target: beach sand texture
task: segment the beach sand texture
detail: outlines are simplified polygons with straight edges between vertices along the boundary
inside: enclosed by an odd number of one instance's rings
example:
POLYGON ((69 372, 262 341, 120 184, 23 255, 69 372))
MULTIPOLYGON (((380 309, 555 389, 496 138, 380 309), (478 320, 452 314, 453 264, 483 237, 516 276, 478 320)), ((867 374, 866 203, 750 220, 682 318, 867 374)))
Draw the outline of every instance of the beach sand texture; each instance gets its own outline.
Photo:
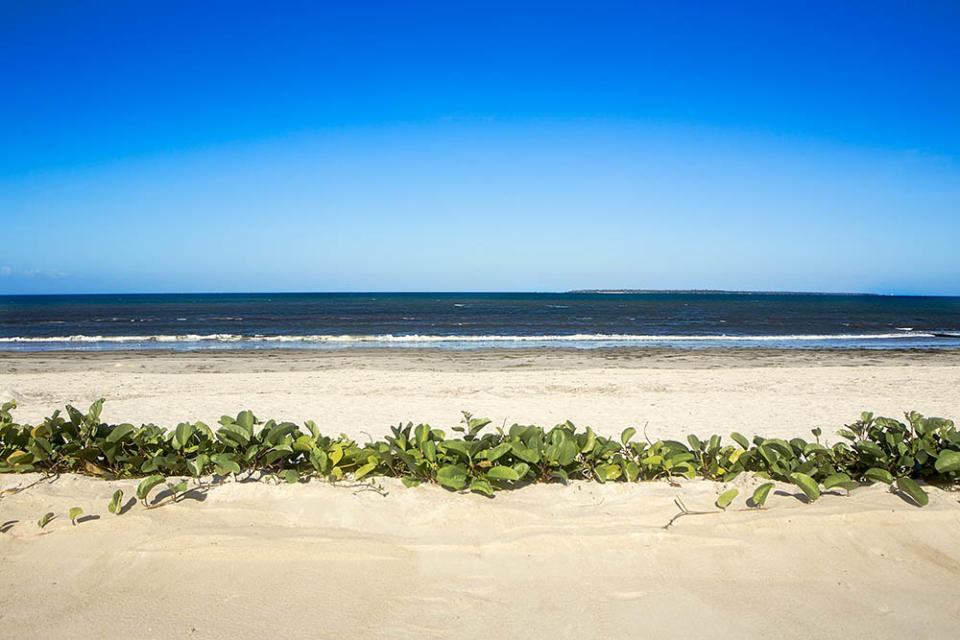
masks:
POLYGON ((538 424, 546 428, 567 420, 612 436, 628 426, 646 427, 649 438, 679 438, 691 433, 760 433, 769 437, 809 437, 810 428, 821 426, 828 435, 866 410, 898 418, 907 410, 948 417, 960 417, 960 352, 784 351, 751 349, 697 351, 618 349, 588 351, 519 349, 466 351, 373 349, 337 352, 283 351, 252 352, 0 354, 0 396, 18 399, 17 419, 34 423, 69 402, 83 409, 100 396, 106 399, 103 418, 111 422, 151 422, 166 426, 199 419, 214 425, 221 415, 251 409, 260 419, 315 420, 325 434, 345 433, 354 438, 383 435, 401 421, 425 422, 444 429, 458 423, 463 409, 498 424, 538 424))
MULTIPOLYGON (((758 481, 744 476, 732 482, 742 494, 727 512, 683 517, 665 530, 679 496, 691 510, 709 510, 725 485, 711 482, 538 485, 488 498, 451 493, 432 485, 407 490, 396 480, 380 479, 387 494, 314 482, 296 485, 233 482, 177 504, 148 511, 138 504, 120 517, 107 513, 106 504, 116 487, 132 497, 137 481, 110 482, 68 475, 0 499, 0 522, 15 521, 0 540, 1 635, 8 637, 256 637, 471 638, 505 636, 638 638, 694 630, 697 634, 750 637, 953 637, 960 612, 960 505, 957 494, 932 489, 930 506, 919 509, 876 485, 852 493, 829 492, 814 504, 805 504, 795 487, 779 485, 762 511, 745 511, 744 500, 758 481), (65 513, 73 505, 96 517, 72 527, 65 513), (34 523, 47 510, 59 514, 43 534, 34 523)), ((210 420, 249 406, 262 418, 316 419, 326 432, 381 435, 399 419, 424 420, 446 429, 459 419, 460 408, 495 419, 549 425, 567 418, 609 433, 646 423, 651 439, 717 432, 809 437, 809 428, 820 424, 828 435, 864 409, 895 415, 907 409, 960 418, 960 354, 841 352, 430 352, 390 350, 381 352, 225 354, 41 354, 0 356, 0 389, 19 398, 18 420, 35 421, 66 401, 84 407, 99 396, 107 397, 103 418, 111 422, 210 420)), ((0 476, 2 487, 31 481, 28 476, 0 476)))

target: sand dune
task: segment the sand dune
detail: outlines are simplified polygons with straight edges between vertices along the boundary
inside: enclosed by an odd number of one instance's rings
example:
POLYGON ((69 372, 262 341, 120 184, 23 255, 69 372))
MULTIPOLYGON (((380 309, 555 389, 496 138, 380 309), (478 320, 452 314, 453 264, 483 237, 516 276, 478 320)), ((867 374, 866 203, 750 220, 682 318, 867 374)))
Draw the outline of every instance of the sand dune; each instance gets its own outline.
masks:
MULTIPOLYGON (((107 513, 106 504, 116 486, 132 495, 135 483, 66 477, 2 499, 3 520, 18 521, 0 539, 0 580, 5 596, 2 624, 17 637, 256 637, 473 638, 502 636, 631 638, 694 633, 794 637, 948 637, 960 616, 960 509, 956 495, 933 490, 930 506, 919 510, 879 487, 862 488, 849 497, 827 494, 814 504, 803 504, 792 487, 781 486, 763 511, 748 510, 739 498, 728 512, 680 518, 668 531, 662 527, 678 511, 672 500, 679 495, 691 510, 709 510, 723 484, 695 481, 681 484, 532 486, 489 499, 428 486, 406 489, 397 481, 382 481, 387 495, 312 482, 294 486, 259 483, 227 484, 195 499, 147 511, 139 504, 120 517, 107 513), (73 505, 99 517, 72 526, 64 514, 73 505), (42 534, 34 522, 47 509, 60 514, 42 534)), ((754 481, 737 479, 746 494, 754 481)))

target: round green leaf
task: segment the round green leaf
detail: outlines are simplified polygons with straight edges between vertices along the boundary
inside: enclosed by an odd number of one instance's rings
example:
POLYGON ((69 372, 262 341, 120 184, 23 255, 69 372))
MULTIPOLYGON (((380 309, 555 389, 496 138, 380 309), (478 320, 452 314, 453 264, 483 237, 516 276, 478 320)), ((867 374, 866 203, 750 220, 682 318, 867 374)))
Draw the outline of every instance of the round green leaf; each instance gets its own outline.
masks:
POLYGON ((512 468, 507 466, 499 465, 490 468, 486 473, 486 477, 493 480, 510 481, 515 481, 520 479, 520 475, 512 468))
POLYGON ((894 479, 892 475, 886 470, 878 468, 870 468, 864 474, 864 478, 872 482, 882 482, 889 485, 893 483, 894 479))
POLYGON ((716 501, 716 505, 721 509, 726 509, 737 496, 739 493, 739 489, 733 488, 723 493, 718 497, 716 501))
POLYGON ((118 515, 120 514, 122 498, 123 498, 123 490, 118 490, 114 492, 114 493, 108 505, 108 512, 118 515))
POLYGON ((470 490, 481 493, 493 498, 494 492, 493 486, 486 480, 481 478, 474 478, 470 484, 470 490))
POLYGON ((926 506, 929 501, 929 497, 926 493, 915 481, 908 477, 901 477, 896 480, 897 487, 902 492, 906 494, 919 506, 926 506))
POLYGON ((164 482, 164 476, 160 474, 156 474, 148 477, 141 481, 137 488, 136 493, 138 499, 145 502, 151 490, 160 484, 164 482))
POLYGON ((754 492, 751 499, 756 507, 762 507, 766 500, 770 491, 776 484, 772 482, 767 482, 760 485, 754 492))
POLYGON ((936 472, 945 473, 960 472, 960 451, 944 450, 938 455, 935 465, 936 472))
POLYGON ((459 490, 463 489, 467 481, 467 473, 464 467, 457 465, 448 465, 438 469, 436 478, 438 483, 445 487, 455 490, 459 490))
POLYGON ((810 501, 816 501, 820 496, 820 489, 818 483, 808 475, 798 472, 790 474, 790 480, 800 488, 810 501))
POLYGON ((827 477, 823 482, 823 486, 824 490, 829 490, 842 484, 852 480, 848 474, 844 473, 837 473, 827 477))

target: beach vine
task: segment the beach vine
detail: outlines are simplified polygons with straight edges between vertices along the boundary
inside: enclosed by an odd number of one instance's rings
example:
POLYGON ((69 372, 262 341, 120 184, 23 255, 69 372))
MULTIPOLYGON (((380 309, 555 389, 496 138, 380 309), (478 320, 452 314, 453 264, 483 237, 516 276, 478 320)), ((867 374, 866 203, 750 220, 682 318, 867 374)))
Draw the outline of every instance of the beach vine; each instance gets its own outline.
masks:
MULTIPOLYGON (((108 479, 143 478, 136 492, 139 500, 150 507, 179 502, 187 493, 186 477, 205 488, 242 473, 274 476, 279 481, 295 483, 311 478, 357 482, 380 476, 400 478, 407 487, 434 482, 452 491, 473 492, 492 497, 496 491, 537 483, 588 480, 602 483, 704 478, 727 483, 744 473, 763 479, 795 485, 808 502, 816 501, 825 490, 850 491, 866 484, 881 483, 919 507, 930 501, 923 484, 955 488, 960 478, 960 436, 952 420, 909 412, 902 421, 866 414, 837 432, 841 441, 829 446, 821 441, 822 430, 813 429, 814 442, 732 434, 728 444, 717 434, 705 439, 690 434, 686 443, 674 440, 642 441, 634 439, 636 428, 625 429, 618 438, 609 438, 566 422, 550 429, 518 424, 487 430, 490 422, 465 413, 454 438, 426 424, 394 426, 388 436, 360 444, 344 435, 324 436, 312 420, 303 424, 258 420, 250 410, 222 417, 216 430, 202 422, 184 422, 169 430, 150 424, 108 424, 100 420, 104 400, 95 401, 85 413, 69 405, 36 425, 20 424, 13 420, 14 401, 0 406, 0 473, 39 472, 48 476, 68 472, 108 479), (149 492, 164 484, 167 496, 148 505, 149 492)), ((754 491, 747 504, 761 509, 773 484, 766 481, 754 491)), ((717 499, 717 507, 727 509, 740 492, 728 489, 717 499)), ((108 506, 111 513, 122 514, 122 491, 116 491, 108 506)))

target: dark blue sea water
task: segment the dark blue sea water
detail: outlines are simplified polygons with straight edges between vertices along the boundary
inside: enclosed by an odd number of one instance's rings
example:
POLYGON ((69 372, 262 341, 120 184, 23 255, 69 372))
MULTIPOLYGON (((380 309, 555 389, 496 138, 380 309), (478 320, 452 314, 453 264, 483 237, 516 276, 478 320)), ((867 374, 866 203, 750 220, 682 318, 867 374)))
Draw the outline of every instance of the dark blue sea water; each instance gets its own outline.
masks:
POLYGON ((485 348, 556 346, 583 348, 641 346, 684 348, 734 347, 822 348, 827 347, 892 348, 960 348, 960 298, 845 295, 670 293, 621 294, 579 293, 540 294, 414 293, 359 293, 355 294, 243 294, 0 296, 0 350, 219 349, 398 347, 485 348))

